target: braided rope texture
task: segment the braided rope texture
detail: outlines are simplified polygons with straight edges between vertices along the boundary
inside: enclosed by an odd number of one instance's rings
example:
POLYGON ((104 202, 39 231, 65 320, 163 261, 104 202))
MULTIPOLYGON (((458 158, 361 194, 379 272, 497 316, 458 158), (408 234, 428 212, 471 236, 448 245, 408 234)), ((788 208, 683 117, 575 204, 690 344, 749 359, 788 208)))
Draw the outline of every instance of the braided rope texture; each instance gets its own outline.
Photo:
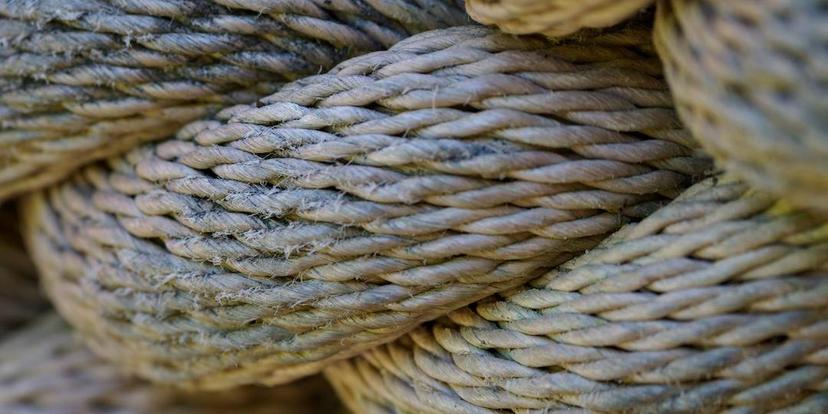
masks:
POLYGON ((471 18, 480 23, 496 26, 505 32, 516 34, 527 34, 538 33, 553 37, 567 36, 583 29, 610 27, 628 19, 651 4, 654 0, 466 0, 466 9, 471 18))
POLYGON ((142 142, 170 137, 184 124, 212 113, 227 104, 249 103, 276 90, 278 83, 326 70, 348 57, 388 47, 414 33, 469 22, 461 3, 456 0, 125 0, 0 0, 0 200, 45 185, 68 175, 80 165, 126 151, 142 142))
POLYGON ((597 243, 627 221, 640 219, 674 196, 711 166, 676 120, 656 57, 640 53, 637 44, 649 42, 647 32, 635 30, 554 45, 541 38, 516 38, 477 25, 423 33, 389 49, 346 61, 327 74, 302 79, 263 99, 263 107, 235 106, 219 113, 217 119, 196 122, 182 129, 177 138, 132 151, 128 156, 86 169, 69 181, 25 198, 26 234, 49 293, 63 315, 87 336, 99 353, 154 381, 203 388, 224 388, 247 383, 279 383, 318 371, 331 362, 394 339, 424 322, 502 290, 515 287, 597 243))
POLYGON ((273 388, 243 387, 231 391, 207 393, 189 392, 156 386, 134 379, 123 377, 118 370, 95 357, 71 332, 66 324, 53 314, 47 314, 0 343, 0 412, 7 414, 224 414, 229 413, 266 414, 345 413, 330 388, 321 377, 309 378, 296 383, 273 388))
POLYGON ((812 413, 828 411, 828 233, 828 222, 729 178, 705 180, 643 221, 625 227, 599 247, 556 268, 527 285, 454 312, 393 343, 378 347, 351 361, 339 362, 325 372, 354 412, 479 413, 603 412, 668 413, 724 412, 731 413, 812 413))
POLYGON ((13 205, 7 204, 0 208, 0 338, 10 334, 13 330, 38 316, 46 306, 45 300, 41 295, 37 287, 36 269, 29 259, 23 247, 23 242, 20 236, 18 217, 13 205))
POLYGON ((785 198, 796 205, 828 213, 828 105, 825 98, 828 90, 828 35, 825 30, 828 19, 828 3, 820 0, 751 1, 675 0, 660 2, 655 29, 656 46, 666 65, 667 78, 672 87, 680 115, 700 142, 724 168, 735 173, 757 188, 785 198))

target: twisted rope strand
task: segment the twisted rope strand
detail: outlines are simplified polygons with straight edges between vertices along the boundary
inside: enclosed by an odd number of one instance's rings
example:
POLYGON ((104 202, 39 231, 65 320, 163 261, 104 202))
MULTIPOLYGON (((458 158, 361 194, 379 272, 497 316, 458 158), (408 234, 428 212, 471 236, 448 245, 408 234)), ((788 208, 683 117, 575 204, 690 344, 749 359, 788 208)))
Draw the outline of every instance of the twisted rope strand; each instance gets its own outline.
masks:
POLYGON ((559 46, 539 39, 517 39, 480 26, 425 33, 378 53, 345 62, 330 72, 288 84, 258 107, 238 105, 183 128, 174 139, 137 149, 124 156, 83 170, 70 181, 27 198, 27 234, 57 307, 101 354, 152 380, 202 388, 223 388, 251 382, 279 383, 315 372, 332 362, 402 335, 420 323, 487 296, 518 286, 596 244, 624 223, 645 216, 708 168, 707 160, 687 141, 663 97, 665 88, 644 48, 619 43, 624 36, 591 37, 559 46), (573 96, 542 111, 521 110, 520 97, 569 92, 543 86, 558 74, 577 79, 582 70, 586 77, 574 85, 573 96), (611 67, 617 78, 589 81, 596 67, 611 67), (554 64, 527 67, 523 57, 540 54, 554 64), (615 95, 605 90, 630 84, 644 88, 633 93, 615 95), (600 57, 582 58, 581 46, 605 48, 600 57), (624 123, 624 132, 602 126, 604 118, 624 123), (578 111, 591 114, 583 124, 568 120, 578 111), (615 66, 619 59, 644 71, 615 66), (424 92, 434 97, 430 102, 417 97, 424 92), (457 91, 472 92, 462 101, 457 91))
POLYGON ((581 0, 575 1, 569 0, 467 0, 466 5, 467 12, 476 21, 484 24, 497 25, 503 32, 518 34, 542 33, 548 36, 565 36, 586 28, 601 28, 614 25, 632 16, 637 12, 651 4, 652 0, 581 0))
POLYGON ((828 374, 825 329, 828 258, 828 227, 821 218, 793 208, 727 177, 708 180, 688 190, 681 197, 640 223, 622 229, 598 248, 563 264, 525 285, 449 314, 446 318, 428 324, 397 341, 373 349, 352 362, 338 362, 325 372, 355 412, 372 405, 407 412, 484 413, 582 409, 588 412, 715 412, 824 410, 828 374))
POLYGON ((159 412, 172 412, 184 414, 224 413, 231 409, 253 414, 275 413, 279 414, 302 413, 309 411, 339 412, 340 407, 331 395, 331 391, 321 378, 310 378, 295 384, 274 388, 241 387, 228 392, 214 393, 191 393, 156 386, 133 379, 126 378, 113 366, 105 363, 88 351, 63 322, 55 314, 46 314, 2 341, 0 346, 0 408, 5 413, 52 413, 56 412, 97 414, 122 413, 147 414, 159 412))
POLYGON ((770 4, 758 11, 750 1, 715 2, 702 0, 664 1, 658 11, 653 38, 664 61, 680 114, 699 141, 722 166, 757 188, 788 199, 793 204, 825 213, 828 190, 828 167, 825 161, 828 156, 828 110, 822 103, 828 80, 824 70, 828 40, 822 30, 827 14, 822 1, 786 1, 770 4))
POLYGON ((276 3, 258 0, 192 0, 172 2, 117 0, 101 1, 0 0, 0 144, 0 199, 60 178, 81 164, 115 154, 143 142, 170 136, 178 127, 219 109, 211 104, 249 103, 277 89, 279 80, 290 80, 329 68, 345 58, 389 46, 416 32, 464 23, 461 5, 452 0, 367 2, 345 0, 333 2, 294 0, 276 3), (158 111, 192 104, 200 113, 181 114, 165 119, 165 125, 141 126, 160 118, 158 111), (117 130, 110 130, 104 125, 125 120, 117 130))

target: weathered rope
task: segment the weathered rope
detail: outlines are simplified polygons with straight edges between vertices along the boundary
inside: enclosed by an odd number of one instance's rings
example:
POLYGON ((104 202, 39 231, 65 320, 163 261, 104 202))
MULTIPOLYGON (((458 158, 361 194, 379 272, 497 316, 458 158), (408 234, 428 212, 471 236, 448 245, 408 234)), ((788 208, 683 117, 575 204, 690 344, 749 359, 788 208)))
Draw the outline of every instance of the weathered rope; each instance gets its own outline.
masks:
POLYGON ((225 414, 229 413, 264 414, 344 413, 330 388, 321 377, 309 378, 297 383, 273 388, 245 387, 223 392, 197 393, 184 392, 167 387, 157 387, 141 381, 123 377, 115 367, 108 365, 90 353, 55 314, 43 316, 31 325, 0 342, 0 412, 7 414, 225 414))
POLYGON ((38 291, 37 286, 36 270, 24 250, 20 234, 18 218, 13 205, 6 205, 0 208, 0 338, 4 337, 18 327, 39 315, 46 306, 45 300, 38 291))
POLYGON ((636 31, 554 45, 540 38, 519 38, 476 26, 423 33, 389 49, 346 61, 327 74, 309 77, 286 86, 258 107, 235 107, 218 114, 219 120, 192 123, 173 139, 135 151, 104 166, 89 167, 72 180, 26 198, 27 235, 47 288, 62 314, 94 343, 100 354, 149 379, 193 387, 222 388, 250 382, 279 383, 320 370, 325 365, 401 335, 422 322, 535 277, 579 251, 592 247, 626 221, 643 217, 710 167, 676 120, 656 59, 641 54, 630 41, 649 42, 636 31))
POLYGON ((275 2, 267 0, 0 0, 0 200, 63 178, 80 165, 133 148, 139 143, 171 136, 180 126, 217 110, 219 104, 248 103, 275 90, 278 82, 320 72, 348 57, 388 47, 412 33, 461 24, 468 20, 458 0, 288 0, 275 2))
POLYGON ((633 16, 637 12, 653 3, 653 0, 467 0, 465 4, 468 13, 475 21, 496 26, 507 33, 520 34, 540 33, 554 37, 565 36, 587 28, 605 28, 619 23, 633 16))
POLYGON ((351 361, 339 362, 325 371, 354 412, 373 412, 370 407, 388 407, 386 412, 443 413, 616 412, 644 413, 761 412, 811 413, 828 411, 828 223, 736 181, 709 179, 691 188, 681 197, 638 224, 625 227, 603 245, 523 286, 454 312, 390 344, 380 346, 351 361))
POLYGON ((825 31, 828 14, 825 1, 816 0, 752 1, 672 0, 660 3, 656 21, 655 36, 657 46, 667 68, 667 77, 673 89, 680 115, 703 145, 723 166, 758 188, 784 197, 793 204, 828 212, 828 106, 825 101, 828 88, 828 36, 825 31))

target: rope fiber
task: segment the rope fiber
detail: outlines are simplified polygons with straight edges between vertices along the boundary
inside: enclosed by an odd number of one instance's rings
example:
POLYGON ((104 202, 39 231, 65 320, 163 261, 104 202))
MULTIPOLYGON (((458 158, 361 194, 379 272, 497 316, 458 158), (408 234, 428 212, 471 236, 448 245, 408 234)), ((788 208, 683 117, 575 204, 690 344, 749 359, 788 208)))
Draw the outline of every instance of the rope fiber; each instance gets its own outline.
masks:
POLYGON ((225 388, 248 383, 280 383, 319 371, 325 365, 400 336, 420 323, 543 274, 547 269, 593 246, 624 223, 644 217, 708 170, 710 165, 678 123, 656 59, 649 52, 647 32, 634 29, 554 44, 539 38, 519 38, 474 25, 428 32, 400 42, 387 51, 368 54, 342 63, 327 74, 308 77, 285 86, 256 106, 235 106, 183 128, 176 138, 133 151, 127 156, 88 168, 64 183, 25 198, 26 235, 50 296, 63 316, 84 333, 100 355, 154 381, 199 388, 225 388))
POLYGON ((0 342, 0 410, 5 414, 223 414, 231 412, 250 414, 293 414, 314 413, 345 414, 329 387, 321 377, 309 378, 296 383, 273 388, 243 387, 223 392, 189 392, 158 386, 123 376, 116 367, 108 364, 94 356, 54 313, 43 315, 26 327, 0 342))
POLYGON ((824 0, 748 1, 671 0, 659 3, 654 33, 655 43, 665 64, 666 75, 674 94, 678 111, 688 128, 724 169, 737 175, 753 186, 781 197, 798 206, 811 209, 825 215, 828 211, 828 108, 825 98, 828 90, 828 38, 825 31, 828 9, 824 0))
POLYGON ((653 0, 466 0, 466 9, 472 19, 480 23, 496 26, 507 33, 522 34, 540 33, 552 37, 560 37, 570 35, 584 29, 600 29, 612 26, 632 17, 653 3, 653 0))
POLYGON ((557 412, 703 413, 712 412, 810 413, 828 410, 828 337, 825 333, 828 302, 828 222, 728 177, 708 179, 686 191, 681 197, 639 223, 624 227, 599 247, 552 270, 524 286, 500 294, 425 325, 393 343, 374 348, 354 360, 339 362, 325 373, 353 412, 439 413, 470 414, 557 412))
POLYGON ((327 70, 345 58, 388 47, 414 33, 467 23, 462 4, 452 0, 291 0, 285 1, 253 0, 0 0, 0 200, 61 180, 83 164, 127 151, 143 142, 171 137, 181 126, 212 113, 229 104, 248 103, 275 91, 280 83, 327 70))

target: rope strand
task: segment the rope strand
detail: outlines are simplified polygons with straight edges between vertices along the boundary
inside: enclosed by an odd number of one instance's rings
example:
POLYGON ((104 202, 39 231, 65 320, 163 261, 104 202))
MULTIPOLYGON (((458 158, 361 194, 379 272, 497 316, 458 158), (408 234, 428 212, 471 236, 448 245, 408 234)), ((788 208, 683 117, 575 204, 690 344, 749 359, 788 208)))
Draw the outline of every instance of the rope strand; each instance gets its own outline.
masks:
POLYGON ((596 244, 627 221, 639 220, 709 169, 709 162, 689 144, 669 107, 656 62, 638 47, 618 43, 624 34, 591 37, 558 45, 534 38, 521 39, 473 26, 428 33, 405 40, 389 50, 346 61, 328 73, 290 83, 257 106, 234 106, 182 129, 178 136, 83 171, 68 182, 27 198, 27 235, 51 295, 62 314, 91 339, 100 354, 151 380, 201 388, 226 388, 247 382, 278 383, 315 372, 329 363, 393 339, 421 323, 500 291, 515 287, 596 244), (521 110, 521 98, 572 92, 575 97, 534 111, 521 110), (527 67, 525 57, 543 54, 550 64, 527 67), (545 86, 584 75, 570 88, 545 86), (622 132, 602 126, 607 119, 623 123, 622 132), (617 100, 611 107, 594 98, 609 94, 617 100), (617 95, 604 90, 613 87, 637 92, 617 95), (582 48, 604 51, 584 58, 582 48), (501 76, 509 82, 487 82, 501 76))
POLYGON ((260 0, 190 0, 175 2, 120 0, 96 1, 4 0, 0 2, 0 191, 0 200, 56 181, 86 163, 121 153, 144 142, 170 137, 183 125, 214 112, 224 105, 251 102, 278 89, 278 83, 325 70, 348 57, 391 46, 413 33, 465 23, 462 5, 452 0, 335 1, 297 0, 275 2, 260 0))
POLYGON ((828 224, 823 220, 728 178, 713 178, 700 183, 640 223, 626 226, 598 247, 517 288, 453 312, 392 343, 376 347, 354 360, 335 363, 325 373, 354 412, 365 412, 370 407, 384 407, 393 412, 516 413, 536 410, 602 412, 819 412, 827 409, 828 341, 823 333, 828 309, 825 292, 828 287, 828 224))

